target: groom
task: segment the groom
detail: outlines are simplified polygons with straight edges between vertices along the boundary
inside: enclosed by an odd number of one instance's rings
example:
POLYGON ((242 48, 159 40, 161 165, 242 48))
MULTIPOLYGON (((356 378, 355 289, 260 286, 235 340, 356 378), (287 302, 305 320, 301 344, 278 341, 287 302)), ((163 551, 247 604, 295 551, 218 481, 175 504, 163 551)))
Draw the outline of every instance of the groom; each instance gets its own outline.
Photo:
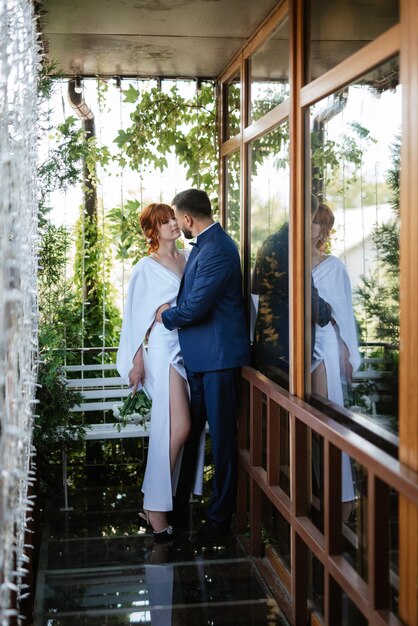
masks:
POLYGON ((210 199, 203 190, 189 189, 176 195, 172 202, 180 228, 188 239, 196 238, 181 283, 176 307, 162 306, 159 310, 162 322, 170 330, 177 328, 191 392, 191 433, 184 447, 182 464, 173 511, 174 521, 184 522, 187 518, 188 504, 195 472, 200 436, 207 419, 209 426, 214 467, 213 490, 212 498, 206 513, 207 520, 197 533, 196 539, 202 542, 215 540, 228 532, 235 503, 237 467, 237 432, 239 368, 249 363, 249 333, 246 322, 242 294, 242 279, 239 255, 235 243, 212 217, 210 199))

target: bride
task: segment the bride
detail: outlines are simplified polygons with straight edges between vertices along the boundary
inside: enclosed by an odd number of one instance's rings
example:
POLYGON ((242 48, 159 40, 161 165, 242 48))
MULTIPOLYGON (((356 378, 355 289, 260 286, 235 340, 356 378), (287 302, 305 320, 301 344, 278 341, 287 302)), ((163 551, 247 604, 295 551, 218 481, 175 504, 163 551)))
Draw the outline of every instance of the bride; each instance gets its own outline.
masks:
MULTIPOLYGON (((356 324, 353 308, 350 281, 345 265, 335 256, 324 252, 334 224, 334 216, 330 208, 325 203, 320 203, 312 221, 312 277, 320 297, 330 304, 332 311, 332 320, 324 327, 316 327, 314 351, 311 371, 313 390, 340 406, 344 406, 343 385, 350 387, 352 383, 352 376, 360 364, 356 324)), ((343 521, 347 521, 353 506, 355 494, 351 464, 347 454, 342 452, 342 511, 343 521)))
MULTIPOLYGON (((186 251, 178 250, 176 242, 181 233, 171 207, 165 204, 152 203, 145 207, 140 215, 140 224, 149 246, 149 256, 143 258, 134 266, 128 289, 117 359, 117 368, 121 376, 130 385, 133 394, 143 386, 152 400, 151 422, 147 463, 142 490, 144 494, 143 512, 139 514, 151 526, 155 540, 168 540, 174 530, 167 522, 167 512, 172 510, 184 444, 190 431, 189 391, 186 374, 176 331, 167 330, 164 325, 155 321, 156 310, 164 302, 174 307, 188 255, 186 251)), ((202 443, 194 489, 197 494, 202 494, 203 456, 203 447, 202 443)))

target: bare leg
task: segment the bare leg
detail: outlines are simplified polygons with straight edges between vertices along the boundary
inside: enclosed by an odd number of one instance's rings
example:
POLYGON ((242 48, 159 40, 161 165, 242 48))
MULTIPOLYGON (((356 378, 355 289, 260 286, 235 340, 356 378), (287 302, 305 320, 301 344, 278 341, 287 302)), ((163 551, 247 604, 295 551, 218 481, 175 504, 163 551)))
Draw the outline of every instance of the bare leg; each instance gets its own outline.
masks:
POLYGON ((312 373, 311 380, 312 392, 326 398, 328 397, 327 380, 326 375, 326 371, 324 362, 321 362, 315 369, 312 373))
MULTIPOLYGON (((172 474, 179 453, 187 438, 190 431, 190 414, 189 401, 186 381, 177 371, 174 367, 170 366, 169 398, 170 404, 170 468, 172 474)), ((167 527, 167 512, 149 511, 149 519, 153 529, 157 532, 167 527)))
MULTIPOLYGON (((328 396, 327 382, 326 373, 326 369, 323 361, 312 373, 311 377, 312 391, 317 394, 325 398, 329 397, 328 396)), ((348 520, 354 507, 354 501, 353 500, 342 502, 342 520, 345 524, 348 520)))
POLYGON ((173 472, 179 453, 185 442, 190 432, 190 410, 188 393, 186 380, 181 376, 175 368, 171 366, 170 371, 170 464, 171 472, 173 472))
POLYGON ((342 522, 347 523, 353 510, 354 510, 355 504, 353 500, 348 501, 342 502, 342 522))

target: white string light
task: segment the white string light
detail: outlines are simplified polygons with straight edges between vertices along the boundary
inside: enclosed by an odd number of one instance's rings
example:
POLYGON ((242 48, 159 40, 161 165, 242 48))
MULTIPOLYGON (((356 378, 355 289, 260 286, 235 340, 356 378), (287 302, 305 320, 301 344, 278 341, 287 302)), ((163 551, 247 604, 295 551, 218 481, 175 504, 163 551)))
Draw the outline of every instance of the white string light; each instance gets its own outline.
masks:
POLYGON ((33 505, 33 498, 28 496, 28 486, 35 480, 31 468, 33 413, 36 377, 37 331, 36 275, 37 265, 37 207, 36 184, 37 152, 37 72, 40 56, 32 4, 29 0, 0 0, 0 105, 2 113, 0 117, 0 182, 2 191, 0 198, 0 358, 0 625, 7 626, 17 613, 12 599, 15 592, 18 600, 23 598, 22 591, 27 589, 22 583, 29 558, 27 552, 31 547, 25 543, 27 516, 33 505))

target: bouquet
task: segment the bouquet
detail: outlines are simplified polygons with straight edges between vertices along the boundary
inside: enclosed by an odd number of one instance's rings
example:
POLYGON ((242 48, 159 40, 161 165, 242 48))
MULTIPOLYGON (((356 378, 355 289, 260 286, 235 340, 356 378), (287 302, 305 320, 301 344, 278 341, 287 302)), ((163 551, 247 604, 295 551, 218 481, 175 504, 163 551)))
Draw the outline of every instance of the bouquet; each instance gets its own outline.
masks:
POLYGON ((117 420, 116 426, 119 431, 129 423, 132 423, 143 426, 146 431, 147 427, 147 423, 149 420, 151 412, 152 401, 146 393, 144 389, 136 392, 133 397, 131 393, 127 396, 122 404, 113 406, 113 413, 117 420))

